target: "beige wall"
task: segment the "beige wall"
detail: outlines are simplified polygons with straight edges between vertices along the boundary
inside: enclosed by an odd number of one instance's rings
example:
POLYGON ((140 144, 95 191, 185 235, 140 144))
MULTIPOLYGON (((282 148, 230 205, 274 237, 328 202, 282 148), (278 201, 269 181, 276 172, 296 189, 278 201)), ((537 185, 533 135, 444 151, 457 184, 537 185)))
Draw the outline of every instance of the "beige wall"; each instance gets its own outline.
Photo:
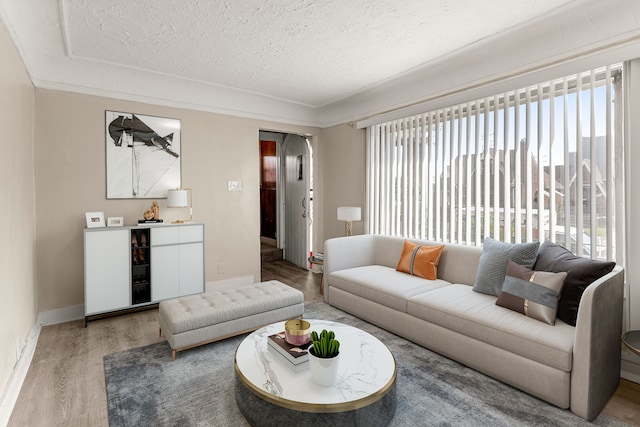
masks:
MULTIPOLYGON (((320 207, 324 219, 323 224, 323 236, 325 240, 329 238, 343 236, 345 231, 344 222, 337 221, 337 207, 342 206, 358 206, 362 208, 362 220, 365 216, 365 130, 355 129, 350 123, 322 129, 322 147, 321 167, 323 175, 322 185, 324 200, 320 207)), ((364 234, 364 221, 353 222, 353 234, 364 234)))
MULTIPOLYGON (((206 281, 213 281, 243 275, 252 275, 258 280, 260 276, 259 239, 259 129, 267 129, 310 135, 317 144, 317 129, 252 120, 190 110, 171 108, 65 92, 36 89, 35 159, 36 173, 36 199, 39 208, 36 216, 37 236, 38 311, 46 311, 83 303, 83 231, 86 211, 103 211, 106 216, 124 216, 126 224, 134 224, 153 200, 107 200, 105 196, 105 109, 181 119, 182 184, 193 189, 193 220, 205 223, 205 257, 206 281), (239 180, 242 184, 242 192, 227 192, 227 180, 239 180)), ((161 215, 166 221, 177 215, 166 208, 166 199, 159 199, 161 215)))
POLYGON ((15 365, 17 346, 23 347, 28 334, 36 319, 35 275, 34 271, 35 251, 33 137, 34 109, 34 89, 17 52, 3 24, 0 24, 0 55, 2 62, 0 69, 0 180, 0 197, 2 201, 0 212, 0 398, 15 365))

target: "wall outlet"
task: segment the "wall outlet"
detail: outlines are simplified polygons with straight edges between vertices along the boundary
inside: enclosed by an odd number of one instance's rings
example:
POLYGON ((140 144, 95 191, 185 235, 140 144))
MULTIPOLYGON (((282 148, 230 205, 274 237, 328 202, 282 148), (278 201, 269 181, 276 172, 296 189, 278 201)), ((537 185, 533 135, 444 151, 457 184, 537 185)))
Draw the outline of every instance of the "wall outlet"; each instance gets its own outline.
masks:
POLYGON ((231 181, 232 180, 228 181, 228 191, 241 191, 241 181, 237 180, 231 181))
POLYGON ((224 274, 224 265, 223 263, 219 263, 218 265, 217 263, 217 273, 220 274, 224 274))

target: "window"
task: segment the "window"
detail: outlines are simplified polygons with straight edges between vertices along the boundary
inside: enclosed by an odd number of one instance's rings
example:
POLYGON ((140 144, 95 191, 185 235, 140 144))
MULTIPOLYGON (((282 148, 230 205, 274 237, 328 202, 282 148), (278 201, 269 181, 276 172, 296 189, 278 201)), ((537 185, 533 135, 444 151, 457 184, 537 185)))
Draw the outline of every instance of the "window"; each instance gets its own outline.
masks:
POLYGON ((600 259, 616 259, 616 235, 622 240, 622 225, 617 225, 616 218, 622 218, 622 208, 615 202, 623 195, 622 152, 622 65, 615 65, 418 115, 367 127, 367 232, 474 245, 480 245, 486 236, 509 242, 540 241, 550 239, 582 255, 600 259))

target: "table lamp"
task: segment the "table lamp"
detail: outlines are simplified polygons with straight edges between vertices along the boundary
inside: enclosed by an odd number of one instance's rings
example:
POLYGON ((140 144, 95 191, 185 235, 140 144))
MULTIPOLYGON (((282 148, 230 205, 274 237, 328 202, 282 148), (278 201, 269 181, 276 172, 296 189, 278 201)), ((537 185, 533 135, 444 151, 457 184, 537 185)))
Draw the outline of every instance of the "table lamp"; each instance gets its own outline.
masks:
MULTIPOLYGON (((168 190, 167 201, 167 208, 182 208, 189 207, 190 217, 188 221, 192 221, 192 199, 191 188, 185 189, 174 189, 168 190)), ((178 224, 183 223, 187 220, 176 220, 171 222, 174 224, 178 224)))
POLYGON ((338 207, 337 212, 337 219, 341 221, 345 221, 345 236, 352 236, 352 222, 361 220, 361 207, 338 207))

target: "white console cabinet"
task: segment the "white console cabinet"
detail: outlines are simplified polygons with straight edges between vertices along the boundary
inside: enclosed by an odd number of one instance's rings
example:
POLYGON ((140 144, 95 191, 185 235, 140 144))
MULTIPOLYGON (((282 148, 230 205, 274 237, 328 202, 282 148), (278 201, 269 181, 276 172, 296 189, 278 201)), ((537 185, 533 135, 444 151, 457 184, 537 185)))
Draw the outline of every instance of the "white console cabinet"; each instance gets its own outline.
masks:
POLYGON ((84 229, 85 322, 92 317, 96 317, 118 311, 148 306, 165 299, 204 292, 204 225, 199 223, 190 223, 177 225, 158 225, 84 229))
POLYGON ((157 301, 169 298, 203 292, 204 279, 203 274, 203 228, 194 226, 181 226, 183 227, 160 228, 151 229, 151 258, 153 262, 151 266, 151 275, 153 285, 151 289, 153 300, 157 301))

